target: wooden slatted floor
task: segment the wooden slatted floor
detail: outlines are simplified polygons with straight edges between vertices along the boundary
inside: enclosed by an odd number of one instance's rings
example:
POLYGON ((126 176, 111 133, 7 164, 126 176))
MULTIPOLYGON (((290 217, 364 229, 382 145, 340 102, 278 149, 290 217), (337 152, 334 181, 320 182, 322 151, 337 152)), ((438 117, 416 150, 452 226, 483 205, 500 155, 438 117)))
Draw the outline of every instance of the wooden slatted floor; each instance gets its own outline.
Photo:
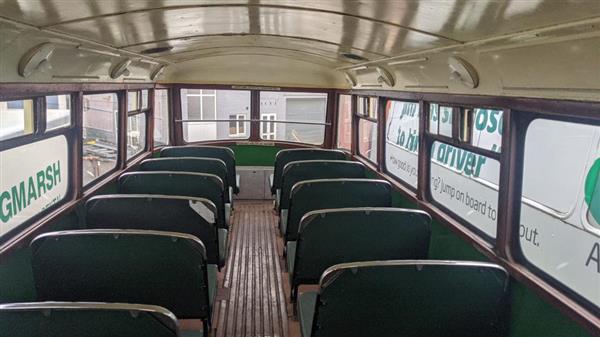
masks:
POLYGON ((235 215, 232 222, 231 237, 228 260, 226 266, 220 274, 220 287, 215 305, 212 336, 221 337, 292 337, 297 335, 297 323, 289 318, 288 288, 287 273, 282 273, 281 240, 277 233, 277 217, 272 209, 272 201, 237 201, 235 205, 235 215))

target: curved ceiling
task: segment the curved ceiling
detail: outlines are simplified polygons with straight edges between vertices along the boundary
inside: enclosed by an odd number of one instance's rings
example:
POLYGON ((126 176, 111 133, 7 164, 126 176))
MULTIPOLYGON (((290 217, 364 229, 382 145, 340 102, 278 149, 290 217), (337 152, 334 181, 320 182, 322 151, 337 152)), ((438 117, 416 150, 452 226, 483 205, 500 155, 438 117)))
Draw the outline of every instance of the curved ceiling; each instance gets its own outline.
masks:
POLYGON ((320 64, 332 68, 344 66, 361 61, 344 58, 341 54, 349 52, 373 60, 439 47, 449 46, 586 19, 600 15, 600 2, 593 0, 466 1, 460 0, 301 0, 292 1, 266 0, 229 1, 225 0, 99 0, 94 1, 54 0, 0 0, 1 17, 94 42, 138 53, 156 47, 172 47, 171 49, 151 56, 170 62, 181 62, 198 58, 232 54, 271 55, 320 64))

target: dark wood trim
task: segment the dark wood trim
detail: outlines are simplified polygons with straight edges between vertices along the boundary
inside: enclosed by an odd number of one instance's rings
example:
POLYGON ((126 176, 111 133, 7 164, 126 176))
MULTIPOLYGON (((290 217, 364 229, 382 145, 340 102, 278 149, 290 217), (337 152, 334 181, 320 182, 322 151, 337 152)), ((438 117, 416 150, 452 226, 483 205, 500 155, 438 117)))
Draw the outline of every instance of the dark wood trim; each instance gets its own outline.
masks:
MULTIPOLYGON (((256 120, 260 120, 260 91, 250 91, 251 102, 250 103, 250 119, 256 120)), ((250 132, 249 141, 261 141, 260 136, 260 122, 258 123, 250 123, 250 132)))
POLYGON ((431 140, 425 136, 429 127, 429 105, 424 103, 424 101, 420 101, 419 104, 420 108, 419 131, 418 167, 417 199, 424 201, 430 200, 428 187, 430 180, 430 172, 431 140))
POLYGON ((337 106, 337 95, 332 91, 327 91, 327 105, 325 117, 325 121, 327 124, 324 128, 324 139, 323 148, 334 148, 334 139, 335 130, 337 123, 335 116, 337 116, 336 112, 337 106))
POLYGON ((377 117, 378 121, 382 121, 377 123, 377 161, 377 165, 380 172, 385 172, 385 163, 386 155, 385 151, 386 129, 386 113, 387 99, 383 97, 378 97, 377 108, 377 117))

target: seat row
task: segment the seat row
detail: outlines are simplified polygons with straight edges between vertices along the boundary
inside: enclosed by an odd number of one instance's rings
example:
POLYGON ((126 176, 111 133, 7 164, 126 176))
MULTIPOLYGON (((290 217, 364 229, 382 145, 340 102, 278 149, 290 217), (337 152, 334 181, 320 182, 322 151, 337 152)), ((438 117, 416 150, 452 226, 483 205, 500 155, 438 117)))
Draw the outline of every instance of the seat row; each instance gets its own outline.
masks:
POLYGON ((391 185, 386 181, 367 178, 367 169, 362 163, 348 160, 342 151, 317 149, 280 150, 276 158, 271 189, 275 199, 275 208, 280 217, 279 228, 285 244, 284 254, 289 275, 292 301, 296 303, 302 337, 335 336, 503 336, 506 332, 505 319, 508 275, 505 270, 494 264, 466 261, 429 260, 431 217, 423 211, 392 207, 391 185), (305 291, 298 295, 300 286, 318 284, 318 291, 305 291))
POLYGON ((202 319, 204 335, 208 333, 217 286, 217 270, 225 264, 227 248, 229 220, 232 208, 232 194, 239 192, 233 151, 228 148, 196 147, 170 147, 162 149, 160 157, 143 161, 139 171, 123 174, 117 181, 118 194, 102 195, 90 198, 85 205, 85 229, 42 234, 32 241, 32 267, 39 303, 8 304, 0 307, 0 331, 16 331, 9 336, 130 336, 134 335, 155 336, 179 336, 176 319, 202 319), (110 325, 110 330, 99 328, 110 325))

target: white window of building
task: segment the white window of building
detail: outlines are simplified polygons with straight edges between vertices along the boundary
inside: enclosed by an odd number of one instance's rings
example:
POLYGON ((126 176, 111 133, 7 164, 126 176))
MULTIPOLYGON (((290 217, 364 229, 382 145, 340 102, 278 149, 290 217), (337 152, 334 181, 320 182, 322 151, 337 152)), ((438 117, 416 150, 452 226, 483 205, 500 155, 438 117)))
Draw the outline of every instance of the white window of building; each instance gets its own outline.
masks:
POLYGON ((229 115, 229 136, 232 137, 243 137, 246 135, 245 126, 245 122, 243 121, 245 118, 245 114, 235 114, 233 115, 229 115))
POLYGON ((265 113, 267 114, 261 114, 261 120, 266 121, 272 121, 270 122, 262 122, 260 127, 260 131, 261 139, 268 140, 275 140, 276 134, 276 123, 274 122, 276 118, 276 114, 271 114, 265 113))

